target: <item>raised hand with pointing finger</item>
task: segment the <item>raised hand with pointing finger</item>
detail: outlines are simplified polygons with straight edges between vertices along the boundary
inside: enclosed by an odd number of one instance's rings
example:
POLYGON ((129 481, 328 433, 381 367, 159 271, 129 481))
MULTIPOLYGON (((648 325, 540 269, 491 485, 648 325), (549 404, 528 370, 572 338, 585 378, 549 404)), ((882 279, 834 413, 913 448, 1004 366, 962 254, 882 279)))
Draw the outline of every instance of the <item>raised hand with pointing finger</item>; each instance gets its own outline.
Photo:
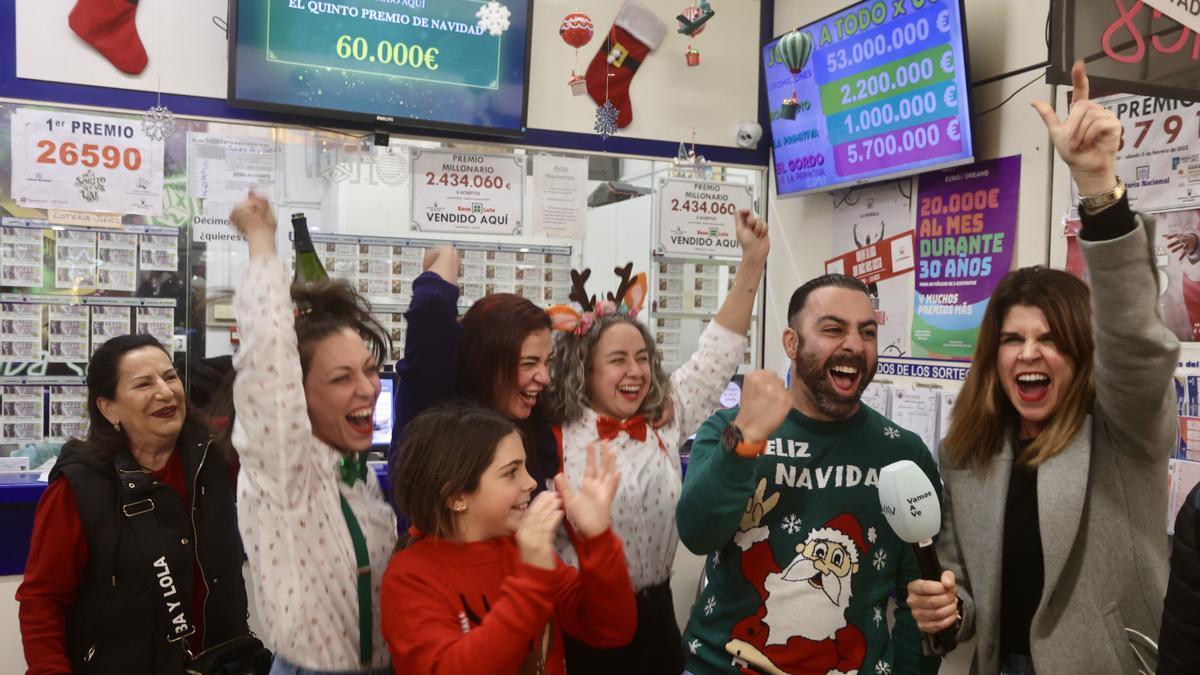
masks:
POLYGON ((1120 145, 1122 126, 1113 112, 1090 100, 1089 83, 1083 61, 1078 60, 1072 70, 1073 88, 1071 102, 1066 120, 1061 120, 1056 112, 1044 101, 1035 101, 1031 104, 1041 116, 1058 154, 1068 166, 1081 195, 1096 195, 1116 187, 1115 158, 1120 145))

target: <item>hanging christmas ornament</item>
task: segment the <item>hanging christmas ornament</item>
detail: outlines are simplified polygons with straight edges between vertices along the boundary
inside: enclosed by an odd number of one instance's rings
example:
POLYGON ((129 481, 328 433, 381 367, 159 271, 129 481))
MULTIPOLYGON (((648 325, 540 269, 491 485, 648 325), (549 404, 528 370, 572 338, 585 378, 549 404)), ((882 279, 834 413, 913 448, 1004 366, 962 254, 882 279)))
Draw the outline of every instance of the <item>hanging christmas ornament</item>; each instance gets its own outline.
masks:
MULTIPOLYGON (((693 0, 693 4, 684 8, 681 13, 676 17, 679 22, 678 32, 694 39, 704 31, 706 24, 715 14, 707 0, 699 0, 698 4, 693 0)), ((700 63, 700 52, 690 43, 685 53, 685 61, 688 67, 697 67, 700 63)))
MULTIPOLYGON (((812 52, 813 44, 811 36, 806 32, 795 30, 782 37, 778 43, 777 50, 781 61, 787 66, 795 81, 808 62, 812 52)), ((795 86, 790 98, 785 98, 782 102, 781 116, 786 119, 794 120, 800 106, 795 86)))
POLYGON ((169 137, 174 133, 176 126, 176 120, 174 114, 165 106, 161 102, 161 78, 160 76, 156 105, 148 109, 143 115, 141 123, 142 130, 151 140, 160 141, 169 137))
POLYGON ((594 25, 590 17, 580 12, 572 12, 564 17, 559 30, 560 35, 567 44, 575 48, 575 66, 572 72, 569 84, 575 96, 584 95, 587 90, 585 78, 578 74, 579 68, 579 49, 588 44, 594 35, 594 25))
POLYGON ((695 37, 704 31, 705 25, 715 14, 708 0, 699 0, 698 4, 694 2, 682 10, 681 14, 676 17, 679 23, 678 33, 691 37, 695 37))
POLYGON ((630 91, 632 79, 653 50, 662 42, 668 28, 654 13, 635 0, 627 0, 618 13, 609 34, 593 58, 585 75, 589 95, 598 106, 610 99, 618 111, 617 128, 626 128, 633 120, 633 110, 630 91))
POLYGON ((143 115, 141 123, 142 130, 151 140, 160 141, 170 137, 174 133, 176 126, 175 116, 166 106, 156 105, 147 110, 143 115))
POLYGON ((500 37, 510 26, 510 20, 511 12, 507 7, 495 0, 491 0, 480 7, 476 14, 478 27, 486 31, 493 36, 500 37))
POLYGON ((676 177, 705 178, 711 175, 711 164, 704 156, 696 154, 695 143, 695 132, 693 128, 691 149, 688 149, 685 143, 681 141, 677 154, 673 161, 674 168, 673 173, 676 177))
POLYGON ((594 131, 603 137, 607 138, 615 134, 617 130, 617 120, 619 115, 619 111, 610 100, 606 100, 603 105, 597 108, 596 119, 594 125, 594 131))

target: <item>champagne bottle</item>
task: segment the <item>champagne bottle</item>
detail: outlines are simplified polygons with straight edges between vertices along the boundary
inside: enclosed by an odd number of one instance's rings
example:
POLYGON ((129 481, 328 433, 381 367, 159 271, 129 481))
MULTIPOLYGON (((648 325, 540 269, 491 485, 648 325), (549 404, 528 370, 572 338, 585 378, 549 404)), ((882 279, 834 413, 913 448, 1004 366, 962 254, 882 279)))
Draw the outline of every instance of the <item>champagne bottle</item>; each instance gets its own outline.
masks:
POLYGON ((311 283, 322 280, 327 279, 328 275, 317 254, 309 233, 305 214, 297 212, 293 214, 291 218, 294 236, 295 264, 295 270, 294 281, 298 282, 311 283))

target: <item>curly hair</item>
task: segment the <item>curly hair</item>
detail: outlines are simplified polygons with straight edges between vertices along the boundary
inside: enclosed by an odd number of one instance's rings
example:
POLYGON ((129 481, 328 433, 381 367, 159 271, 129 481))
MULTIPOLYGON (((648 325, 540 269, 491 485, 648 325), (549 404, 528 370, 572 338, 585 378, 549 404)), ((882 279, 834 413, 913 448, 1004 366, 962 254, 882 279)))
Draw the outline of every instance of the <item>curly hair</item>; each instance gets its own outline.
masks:
POLYGON ((580 337, 572 333, 556 332, 554 349, 551 359, 551 382, 543 398, 547 419, 553 425, 564 425, 580 420, 591 404, 589 397, 589 375, 591 371, 594 350, 604 332, 612 326, 623 323, 636 327, 641 334, 649 354, 651 375, 649 389, 638 412, 652 419, 659 417, 670 392, 670 380, 662 366, 662 355, 647 327, 643 324, 625 314, 607 314, 597 318, 591 327, 580 337))
MULTIPOLYGON (((296 283, 291 286, 290 295, 298 309, 294 321, 302 373, 306 377, 317 344, 329 336, 346 329, 352 330, 362 338, 377 364, 382 364, 390 352, 390 337, 384 328, 372 314, 369 302, 355 291, 345 280, 327 279, 310 284, 296 283)), ((236 374, 231 371, 227 376, 220 390, 214 397, 209 416, 214 422, 213 433, 218 445, 228 459, 236 455, 231 439, 235 412, 233 402, 233 385, 236 374)))

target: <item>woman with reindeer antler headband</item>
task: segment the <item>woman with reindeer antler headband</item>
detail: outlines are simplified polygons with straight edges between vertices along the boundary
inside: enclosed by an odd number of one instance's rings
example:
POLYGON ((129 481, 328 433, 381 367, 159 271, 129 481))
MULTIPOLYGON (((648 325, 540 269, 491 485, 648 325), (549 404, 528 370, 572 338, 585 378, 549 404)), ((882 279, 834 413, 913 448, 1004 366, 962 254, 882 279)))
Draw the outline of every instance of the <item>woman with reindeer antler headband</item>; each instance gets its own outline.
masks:
MULTIPOLYGON (((702 333, 696 353, 668 378, 662 367, 662 357, 646 327, 636 319, 646 296, 646 274, 632 275, 632 263, 616 270, 620 282, 618 290, 599 302, 584 289, 591 271, 572 272, 574 306, 554 306, 549 311, 556 331, 550 385, 544 400, 547 417, 554 427, 565 475, 575 484, 585 471, 589 444, 605 441, 615 449, 622 486, 613 503, 612 528, 623 542, 632 583, 637 594, 638 620, 634 639, 626 648, 598 649, 566 637, 568 671, 574 675, 596 673, 647 675, 682 672, 684 664, 680 634, 675 618, 669 580, 679 539, 675 523, 675 507, 681 491, 680 447, 714 411, 747 346, 752 310, 769 249, 767 223, 745 210, 736 215, 737 237, 743 257, 728 295, 714 319, 702 333), (670 407, 672 421, 658 429, 648 428, 647 421, 663 414, 670 407)), ((557 552, 569 564, 578 565, 576 552, 566 533, 559 533, 557 552)))
MULTIPOLYGON (((405 354, 395 367, 399 377, 395 400, 395 422, 389 458, 389 476, 397 475, 400 445, 408 423, 427 408, 456 399, 468 399, 512 419, 522 431, 527 455, 527 469, 537 484, 534 493, 541 492, 560 469, 556 441, 537 404, 550 381, 551 321, 549 314, 524 297, 510 293, 492 293, 475 302, 458 321, 460 254, 452 245, 428 250, 423 261, 424 272, 413 281, 412 301, 406 314, 405 354)), ((669 416, 654 420, 652 427, 669 423, 669 416)))

